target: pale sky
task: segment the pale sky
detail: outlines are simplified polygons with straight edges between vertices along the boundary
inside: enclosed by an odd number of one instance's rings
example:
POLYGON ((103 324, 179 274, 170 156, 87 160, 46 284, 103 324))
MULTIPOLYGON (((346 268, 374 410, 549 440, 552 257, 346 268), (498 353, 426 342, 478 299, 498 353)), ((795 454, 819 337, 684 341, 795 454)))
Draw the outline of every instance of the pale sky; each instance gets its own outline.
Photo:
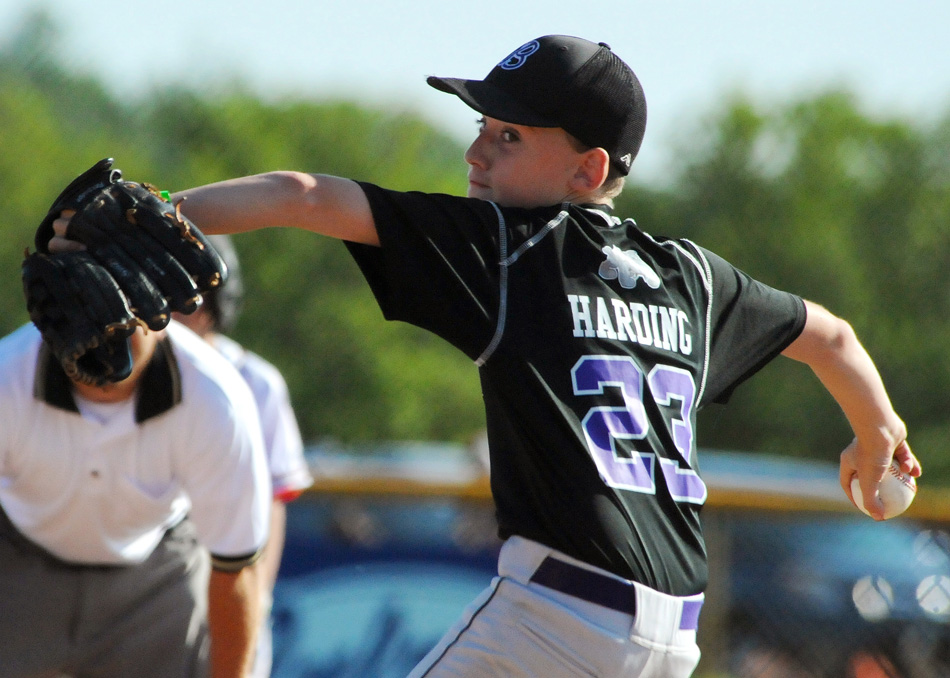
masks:
POLYGON ((876 116, 913 116, 925 123, 950 111, 950 2, 939 0, 607 0, 591 3, 559 0, 481 1, 317 0, 173 0, 117 3, 98 0, 0 0, 0 46, 8 39, 30 7, 46 7, 64 32, 60 49, 66 62, 82 72, 108 75, 107 84, 114 92, 133 96, 158 83, 181 83, 210 92, 224 81, 237 80, 270 97, 348 98, 394 108, 412 108, 465 144, 474 132, 476 114, 455 98, 427 87, 426 75, 481 78, 501 59, 526 41, 545 34, 563 33, 606 42, 635 70, 645 89, 649 113, 647 134, 633 174, 648 181, 651 173, 661 173, 676 132, 706 113, 726 92, 741 89, 759 101, 780 103, 841 84, 850 86, 858 95, 865 113, 876 116))

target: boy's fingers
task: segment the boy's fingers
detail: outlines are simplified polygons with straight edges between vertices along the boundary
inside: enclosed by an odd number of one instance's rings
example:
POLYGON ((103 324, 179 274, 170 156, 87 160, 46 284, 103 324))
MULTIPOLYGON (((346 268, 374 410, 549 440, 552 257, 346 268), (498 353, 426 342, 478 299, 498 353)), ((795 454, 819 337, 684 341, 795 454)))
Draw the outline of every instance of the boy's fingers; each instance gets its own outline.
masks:
POLYGON ((902 471, 914 477, 919 477, 922 473, 922 468, 920 462, 913 453, 908 443, 904 441, 895 449, 894 458, 898 463, 902 471))
POLYGON ((66 208, 55 221, 54 219, 52 226, 54 234, 48 244, 49 251, 54 254, 67 252, 78 251, 86 249, 82 243, 67 238, 66 234, 71 218, 77 211, 66 208))
POLYGON ((75 210, 67 209, 62 211, 60 215, 53 223, 54 234, 61 237, 65 237, 69 222, 72 216, 76 213, 75 210))
POLYGON ((85 245, 77 241, 71 240, 56 234, 50 241, 48 245, 49 252, 53 254, 57 254, 66 252, 79 251, 86 249, 85 245))

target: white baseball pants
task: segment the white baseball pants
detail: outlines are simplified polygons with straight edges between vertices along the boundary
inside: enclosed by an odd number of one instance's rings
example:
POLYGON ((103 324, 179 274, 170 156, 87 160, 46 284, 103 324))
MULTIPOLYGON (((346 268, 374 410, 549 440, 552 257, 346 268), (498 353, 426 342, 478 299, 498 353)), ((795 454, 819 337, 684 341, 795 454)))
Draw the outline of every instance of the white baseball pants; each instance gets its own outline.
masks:
POLYGON ((662 678, 689 678, 698 663, 700 654, 696 641, 696 628, 703 595, 684 598, 667 595, 593 567, 530 540, 514 536, 504 543, 499 557, 498 576, 410 674, 409 678, 662 678))

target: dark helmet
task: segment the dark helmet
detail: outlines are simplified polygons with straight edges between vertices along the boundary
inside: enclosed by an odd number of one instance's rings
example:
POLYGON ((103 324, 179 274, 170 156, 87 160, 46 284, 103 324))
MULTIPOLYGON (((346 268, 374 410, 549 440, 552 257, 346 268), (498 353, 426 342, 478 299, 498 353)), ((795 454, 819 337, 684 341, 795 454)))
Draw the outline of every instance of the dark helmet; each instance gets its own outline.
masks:
POLYGON ((204 300, 203 304, 212 315, 215 325, 215 331, 226 333, 232 330, 236 323, 241 311, 243 300, 243 287, 238 256, 230 237, 226 235, 208 235, 208 239, 223 259, 228 269, 228 276, 225 285, 204 295, 204 300))

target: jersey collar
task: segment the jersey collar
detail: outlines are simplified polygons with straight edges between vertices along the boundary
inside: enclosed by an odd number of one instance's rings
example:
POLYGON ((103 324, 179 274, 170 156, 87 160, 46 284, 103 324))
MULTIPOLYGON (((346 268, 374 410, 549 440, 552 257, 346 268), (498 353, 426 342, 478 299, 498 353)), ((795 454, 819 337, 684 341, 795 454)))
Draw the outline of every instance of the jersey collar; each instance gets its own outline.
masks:
POLYGON ((610 205, 598 203, 585 203, 583 204, 577 204, 576 207, 591 213, 603 219, 608 226, 612 227, 617 225, 621 222, 613 216, 613 210, 610 205))
MULTIPOLYGON (((140 423, 164 413, 182 401, 182 395, 180 370, 169 338, 165 337, 158 344, 152 359, 142 377, 142 381, 138 390, 136 406, 136 423, 140 423)), ((79 413, 73 394, 72 382, 65 373, 61 365, 44 342, 40 347, 34 377, 34 397, 62 410, 79 413)))

